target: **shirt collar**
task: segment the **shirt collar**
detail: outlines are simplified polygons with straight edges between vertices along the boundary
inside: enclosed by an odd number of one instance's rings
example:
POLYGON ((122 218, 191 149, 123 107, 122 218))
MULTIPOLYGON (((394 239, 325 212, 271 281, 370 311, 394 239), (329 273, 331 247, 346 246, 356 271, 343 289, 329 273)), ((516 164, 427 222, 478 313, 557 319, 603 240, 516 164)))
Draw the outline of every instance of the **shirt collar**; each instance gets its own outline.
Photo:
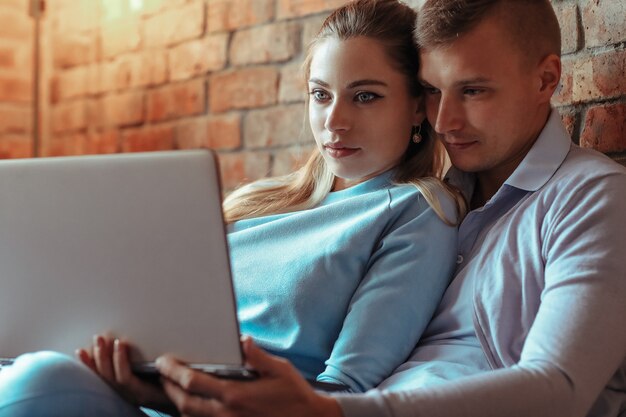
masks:
MULTIPOLYGON (((532 147, 519 165, 504 184, 527 191, 535 191, 542 187, 554 174, 566 157, 571 145, 571 139, 561 121, 558 111, 552 109, 551 113, 546 124, 532 147)), ((469 202, 475 185, 475 174, 464 172, 453 166, 448 171, 444 179, 460 189, 469 202)))
POLYGON ((505 184, 528 191, 535 191, 545 185, 564 161, 570 149, 571 143, 571 139, 562 123, 558 111, 553 109, 547 122, 539 136, 525 157, 509 178, 505 182, 505 184))

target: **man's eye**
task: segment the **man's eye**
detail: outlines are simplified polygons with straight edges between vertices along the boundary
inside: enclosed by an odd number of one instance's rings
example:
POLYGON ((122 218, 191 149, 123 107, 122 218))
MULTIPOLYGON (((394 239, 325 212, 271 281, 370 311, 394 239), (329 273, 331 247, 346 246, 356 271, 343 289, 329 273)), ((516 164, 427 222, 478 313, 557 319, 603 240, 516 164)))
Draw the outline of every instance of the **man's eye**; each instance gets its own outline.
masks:
POLYGON ((325 101, 329 99, 329 96, 325 91, 321 90, 313 90, 308 94, 316 101, 321 102, 325 101))
POLYGON ((470 96, 474 96, 480 94, 485 91, 483 89, 475 88, 465 88, 463 91, 464 94, 470 96))
POLYGON ((380 96, 374 93, 368 92, 360 92, 355 96, 355 100, 360 103, 365 103, 370 102, 378 98, 380 98, 380 96))
POLYGON ((433 87, 423 87, 424 93, 428 95, 434 95, 439 93, 439 90, 433 87))

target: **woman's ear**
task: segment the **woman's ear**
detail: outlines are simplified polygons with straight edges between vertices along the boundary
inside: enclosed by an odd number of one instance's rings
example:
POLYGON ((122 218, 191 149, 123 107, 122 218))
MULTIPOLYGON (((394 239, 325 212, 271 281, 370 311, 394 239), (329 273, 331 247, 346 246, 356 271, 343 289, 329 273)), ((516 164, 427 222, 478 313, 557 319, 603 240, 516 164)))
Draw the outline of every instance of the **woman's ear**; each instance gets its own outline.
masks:
POLYGON ((425 108, 424 102, 421 96, 420 96, 416 104, 416 110, 414 115, 413 124, 415 126, 419 125, 424 121, 426 117, 425 108))

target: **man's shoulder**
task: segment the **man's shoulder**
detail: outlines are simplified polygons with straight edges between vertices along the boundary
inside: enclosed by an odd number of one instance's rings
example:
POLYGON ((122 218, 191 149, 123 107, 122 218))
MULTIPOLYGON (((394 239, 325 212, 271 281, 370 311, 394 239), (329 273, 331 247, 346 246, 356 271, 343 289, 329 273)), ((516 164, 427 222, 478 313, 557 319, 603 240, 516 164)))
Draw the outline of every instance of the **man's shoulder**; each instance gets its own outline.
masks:
POLYGON ((568 154, 562 164, 556 171, 552 182, 557 182, 561 183, 565 181, 573 186, 576 184, 595 183, 605 178, 614 178, 622 181, 626 180, 626 168, 607 156, 594 150, 580 147, 576 145, 572 145, 568 154))

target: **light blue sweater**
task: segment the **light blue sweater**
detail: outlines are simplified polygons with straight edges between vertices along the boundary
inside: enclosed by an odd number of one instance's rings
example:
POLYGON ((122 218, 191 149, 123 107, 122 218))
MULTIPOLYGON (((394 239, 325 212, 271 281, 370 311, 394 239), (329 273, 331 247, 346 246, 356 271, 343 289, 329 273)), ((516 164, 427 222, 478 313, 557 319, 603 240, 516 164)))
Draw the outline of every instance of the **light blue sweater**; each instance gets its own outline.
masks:
MULTIPOLYGON (((392 185, 390 171, 349 189, 331 193, 319 206, 308 210, 239 221, 230 227, 228 236, 242 333, 250 335, 264 348, 288 359, 307 377, 321 381, 345 384, 353 391, 364 391, 378 384, 408 357, 434 312, 453 272, 456 256, 456 228, 445 225, 413 185, 392 185)), ((453 202, 442 192, 438 196, 448 218, 454 219, 453 202)))

